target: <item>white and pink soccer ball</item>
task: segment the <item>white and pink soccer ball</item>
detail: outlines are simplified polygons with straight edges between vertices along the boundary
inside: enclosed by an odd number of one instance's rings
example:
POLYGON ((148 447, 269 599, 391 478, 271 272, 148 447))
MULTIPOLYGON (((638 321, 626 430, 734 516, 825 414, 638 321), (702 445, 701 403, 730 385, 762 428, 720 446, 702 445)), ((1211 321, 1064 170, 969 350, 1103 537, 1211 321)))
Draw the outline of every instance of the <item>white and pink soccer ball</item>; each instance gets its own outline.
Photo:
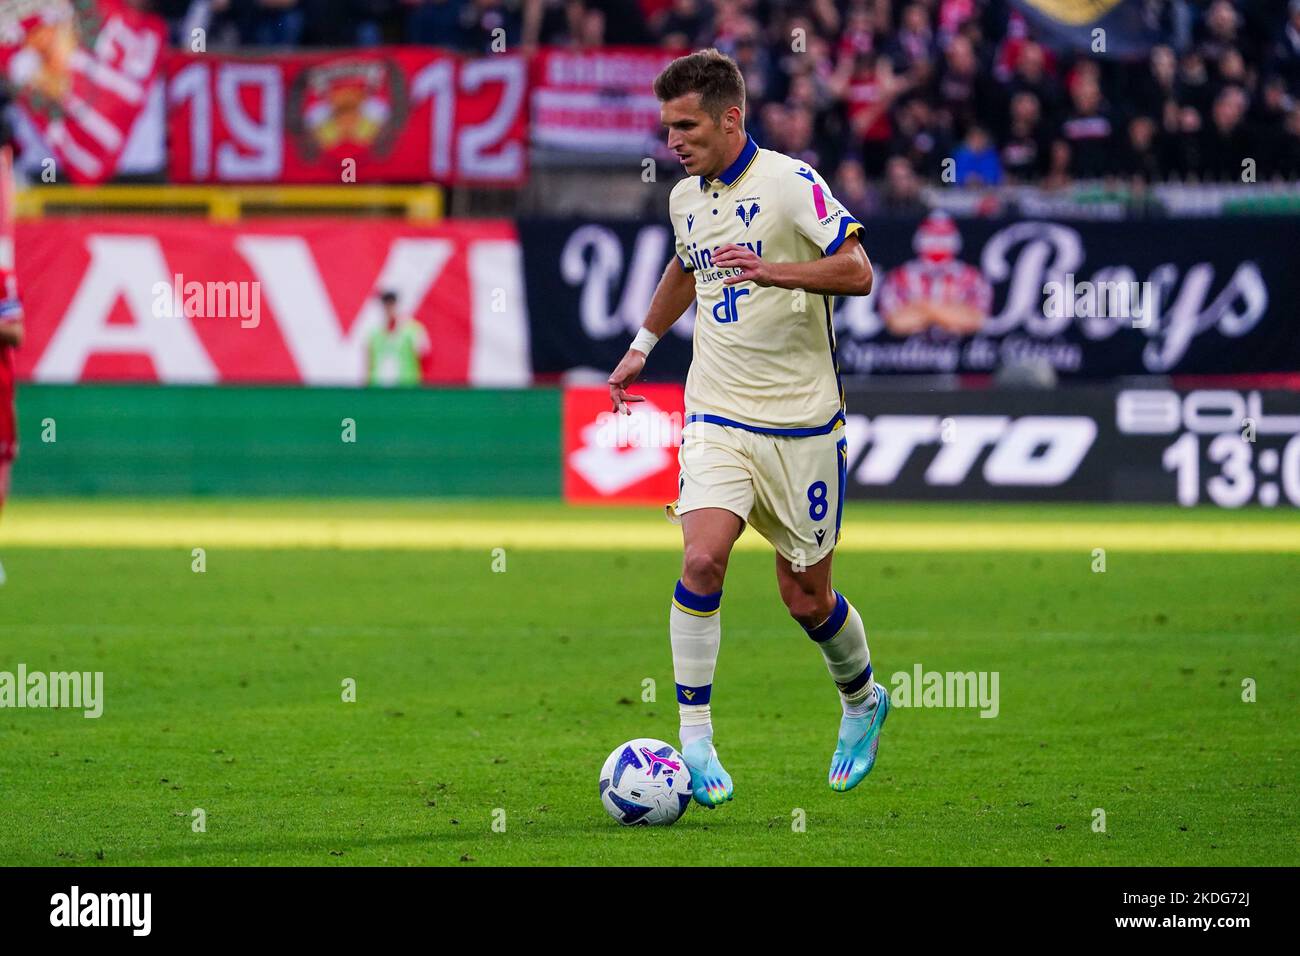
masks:
POLYGON ((682 816, 692 799, 690 772, 679 752, 669 744, 653 738, 638 738, 618 746, 606 760, 600 774, 600 800, 607 812, 619 823, 626 826, 664 826, 672 824, 682 816))

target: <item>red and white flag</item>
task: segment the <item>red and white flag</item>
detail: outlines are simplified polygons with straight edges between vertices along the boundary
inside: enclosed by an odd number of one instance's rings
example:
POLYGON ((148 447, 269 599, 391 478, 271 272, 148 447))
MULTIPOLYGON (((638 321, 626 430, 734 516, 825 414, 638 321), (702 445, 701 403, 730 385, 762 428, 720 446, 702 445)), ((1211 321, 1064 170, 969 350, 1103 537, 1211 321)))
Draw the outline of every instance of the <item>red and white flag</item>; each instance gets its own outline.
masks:
POLYGON ((119 0, 6 0, 0 7, 0 72, 18 104, 53 152, 55 158, 75 182, 100 182, 112 176, 134 122, 146 105, 148 90, 158 70, 166 36, 163 20, 125 5, 119 0))

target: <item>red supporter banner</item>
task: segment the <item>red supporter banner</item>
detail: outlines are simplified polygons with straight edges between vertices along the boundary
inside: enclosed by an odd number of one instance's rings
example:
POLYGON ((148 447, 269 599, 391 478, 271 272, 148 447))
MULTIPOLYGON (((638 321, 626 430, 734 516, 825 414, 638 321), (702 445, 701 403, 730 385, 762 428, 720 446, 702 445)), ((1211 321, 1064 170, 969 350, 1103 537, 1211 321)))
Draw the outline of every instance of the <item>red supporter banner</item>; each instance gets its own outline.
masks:
POLYGON ((655 48, 610 47, 598 50, 543 49, 534 58, 532 66, 532 140, 535 145, 558 150, 646 156, 655 142, 660 128, 660 108, 651 86, 656 75, 680 52, 655 48))
POLYGON ((300 383, 305 385, 356 386, 366 382, 367 337, 383 320, 377 292, 394 289, 401 309, 425 325, 432 348, 422 367, 425 383, 511 387, 530 384, 528 333, 519 244, 514 224, 503 221, 449 222, 427 227, 394 222, 327 219, 216 224, 186 220, 104 217, 19 222, 17 229, 18 273, 26 308, 26 341, 17 354, 19 378, 47 382, 120 380, 169 383, 300 383))
POLYGON ((157 72, 166 34, 164 21, 113 0, 5 0, 0 7, 0 72, 13 90, 18 108, 23 112, 75 182, 99 183, 113 175, 133 125, 146 104, 148 91, 157 72))
POLYGON ((680 444, 684 410, 684 388, 677 384, 637 384, 631 388, 631 394, 644 396, 647 401, 630 405, 631 415, 615 414, 611 409, 608 386, 566 388, 563 400, 564 471, 563 490, 565 501, 587 503, 627 503, 665 505, 676 500, 678 491, 677 449, 680 444))
POLYGON ((434 181, 451 184, 519 185, 526 176, 527 70, 523 57, 499 56, 470 59, 428 48, 396 47, 344 52, 241 55, 171 53, 167 60, 169 179, 178 183, 389 183, 434 181))

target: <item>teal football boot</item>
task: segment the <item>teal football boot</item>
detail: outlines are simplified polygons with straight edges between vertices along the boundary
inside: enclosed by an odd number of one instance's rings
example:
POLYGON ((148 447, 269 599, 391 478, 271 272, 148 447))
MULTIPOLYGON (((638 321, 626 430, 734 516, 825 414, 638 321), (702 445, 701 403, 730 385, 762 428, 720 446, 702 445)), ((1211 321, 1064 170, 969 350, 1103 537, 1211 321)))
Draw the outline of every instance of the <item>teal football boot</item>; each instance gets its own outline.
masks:
POLYGON ((886 690, 882 685, 876 684, 877 704, 871 711, 859 717, 842 716, 837 746, 832 759, 829 774, 830 789, 840 792, 851 790, 861 782, 872 769, 875 763, 881 730, 890 710, 890 700, 886 690))
POLYGON ((734 789, 732 778, 722 766, 712 743, 711 737, 703 737, 682 748, 681 752, 691 774, 691 783, 693 795, 696 802, 711 809, 733 799, 734 789))

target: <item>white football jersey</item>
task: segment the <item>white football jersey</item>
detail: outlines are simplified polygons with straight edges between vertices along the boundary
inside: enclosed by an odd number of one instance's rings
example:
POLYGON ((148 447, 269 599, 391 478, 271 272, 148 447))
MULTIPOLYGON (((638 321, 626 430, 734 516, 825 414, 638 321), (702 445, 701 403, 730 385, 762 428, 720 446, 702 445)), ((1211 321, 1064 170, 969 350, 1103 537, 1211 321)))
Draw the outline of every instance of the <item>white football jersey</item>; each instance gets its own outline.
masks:
POLYGON ((697 302, 692 359, 685 390, 687 422, 701 420, 775 434, 802 435, 826 433, 843 424, 844 402, 835 353, 831 298, 798 290, 759 287, 748 281, 725 287, 722 280, 738 271, 713 266, 712 257, 721 246, 736 242, 770 262, 812 261, 832 253, 861 226, 834 197, 822 177, 811 167, 783 154, 759 148, 750 137, 737 160, 714 180, 691 176, 678 183, 670 197, 670 213, 680 267, 695 274, 697 302))

